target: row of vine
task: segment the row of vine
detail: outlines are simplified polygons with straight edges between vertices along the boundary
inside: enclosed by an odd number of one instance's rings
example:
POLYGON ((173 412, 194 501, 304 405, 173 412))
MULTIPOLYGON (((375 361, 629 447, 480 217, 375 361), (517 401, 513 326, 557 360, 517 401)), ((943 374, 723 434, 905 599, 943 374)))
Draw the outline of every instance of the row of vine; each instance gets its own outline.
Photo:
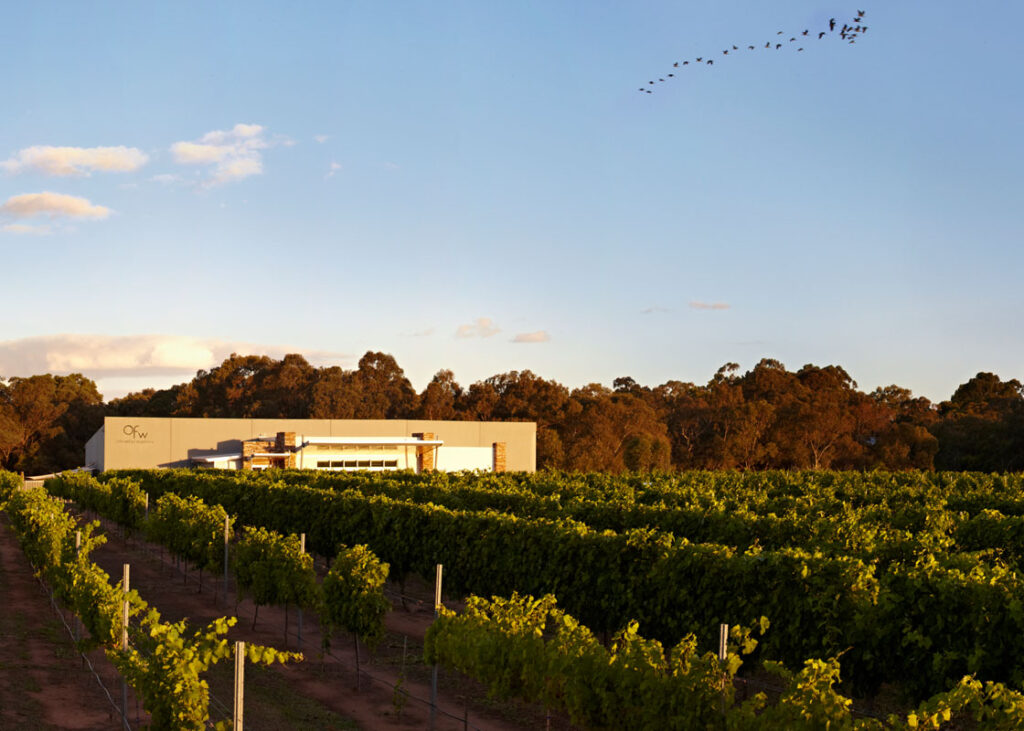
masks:
MULTIPOLYGON (((142 600, 137 591, 124 592, 121 583, 111 584, 109 575, 88 557, 105 539, 96 533, 98 522, 82 523, 64 510, 61 502, 47 495, 41 488, 21 490, 19 480, 0 474, 0 504, 31 563, 51 587, 57 599, 79 617, 89 636, 81 641, 82 649, 101 648, 129 685, 139 693, 155 730, 204 729, 209 725, 209 691, 203 676, 212 665, 234 655, 234 648, 224 636, 236 621, 233 617, 221 617, 205 627, 190 632, 184 621, 171 623, 162 621, 159 612, 142 600), (123 629, 122 603, 129 602, 128 650, 120 649, 123 629), (80 544, 76 549, 76 534, 80 535, 80 544)), ((265 664, 301 659, 301 655, 254 644, 246 644, 246 658, 251 662, 265 664)), ((230 729, 230 720, 216 723, 215 728, 230 729)))

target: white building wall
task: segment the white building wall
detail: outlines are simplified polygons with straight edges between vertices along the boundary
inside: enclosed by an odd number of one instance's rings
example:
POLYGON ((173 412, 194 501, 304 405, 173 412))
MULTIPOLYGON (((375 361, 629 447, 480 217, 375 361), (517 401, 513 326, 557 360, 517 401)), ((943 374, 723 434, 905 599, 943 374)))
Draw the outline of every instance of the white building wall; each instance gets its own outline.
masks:
POLYGON ((464 447, 442 446, 436 451, 435 462, 435 469, 441 471, 483 470, 488 471, 493 471, 493 447, 464 447))

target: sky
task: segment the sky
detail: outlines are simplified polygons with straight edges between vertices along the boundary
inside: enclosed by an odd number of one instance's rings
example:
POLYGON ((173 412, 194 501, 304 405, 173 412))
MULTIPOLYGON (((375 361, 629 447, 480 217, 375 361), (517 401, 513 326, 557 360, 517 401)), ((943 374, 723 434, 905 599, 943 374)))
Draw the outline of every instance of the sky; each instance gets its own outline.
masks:
POLYGON ((1024 96, 1019 92, 1024 50, 1012 30, 1024 26, 1024 4, 900 0, 844 2, 695 0, 688 2, 338 2, 6 3, 0 10, 0 263, 0 377, 82 372, 108 397, 185 381, 232 353, 303 354, 314 364, 353 367, 367 350, 390 352, 419 390, 444 367, 462 384, 524 368, 572 387, 627 376, 651 387, 671 379, 704 383, 727 361, 746 370, 771 357, 795 371, 806 363, 842 365, 864 390, 895 383, 938 402, 980 370, 1024 379, 1024 174, 1024 96), (860 9, 867 30, 849 44, 837 35, 860 9))

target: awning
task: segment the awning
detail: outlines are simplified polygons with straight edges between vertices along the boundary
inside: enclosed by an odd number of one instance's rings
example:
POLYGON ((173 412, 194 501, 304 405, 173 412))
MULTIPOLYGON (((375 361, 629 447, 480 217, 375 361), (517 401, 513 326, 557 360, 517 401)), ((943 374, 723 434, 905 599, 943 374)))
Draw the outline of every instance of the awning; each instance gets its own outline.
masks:
POLYGON ((191 461, 212 463, 214 462, 238 459, 242 458, 242 453, 226 453, 224 454, 218 454, 192 457, 191 461))
POLYGON ((425 446, 440 446, 444 444, 443 440, 426 440, 413 437, 304 437, 303 446, 311 444, 363 446, 425 446))

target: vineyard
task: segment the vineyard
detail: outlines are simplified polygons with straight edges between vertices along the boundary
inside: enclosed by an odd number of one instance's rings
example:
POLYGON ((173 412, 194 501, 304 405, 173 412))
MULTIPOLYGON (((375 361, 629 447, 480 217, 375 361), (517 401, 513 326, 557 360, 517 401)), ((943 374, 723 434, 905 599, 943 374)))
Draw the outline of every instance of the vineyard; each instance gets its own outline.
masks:
MULTIPOLYGON (((1024 556, 1024 481, 1020 476, 936 473, 702 472, 621 476, 569 473, 455 475, 443 473, 331 474, 292 471, 236 472, 158 470, 67 476, 47 481, 46 490, 139 534, 210 575, 223 569, 228 542, 233 583, 257 605, 289 606, 315 614, 328 632, 346 631, 373 643, 392 604, 382 594, 387 578, 402 592, 406 582, 426 580, 443 563, 445 592, 467 600, 459 612, 442 608, 426 636, 426 661, 452 668, 485 684, 497 696, 518 697, 561 712, 584 728, 647 727, 678 728, 833 728, 938 727, 970 717, 983 728, 1018 728, 1024 720, 1024 627, 1020 562, 1024 556), (841 692, 869 700, 881 692, 899 697, 907 711, 857 714, 841 692), (320 582, 307 549, 328 559, 330 570, 320 582)), ((31 517, 61 508, 51 497, 7 488, 0 497, 27 554, 67 602, 81 610, 100 607, 88 630, 101 641, 116 634, 117 589, 87 565, 92 529, 85 525, 86 542, 74 557, 71 519, 31 517), (69 571, 82 573, 98 601, 85 602, 63 588, 69 571)), ((155 723, 184 704, 162 694, 167 682, 111 653, 146 699, 155 723)), ((133 612, 153 640, 161 636, 159 616, 134 597, 133 612)), ((195 633, 190 642, 216 645, 222 624, 195 633)), ((264 648, 253 657, 274 660, 275 652, 264 648)), ((202 717, 201 697, 190 714, 202 717)))

